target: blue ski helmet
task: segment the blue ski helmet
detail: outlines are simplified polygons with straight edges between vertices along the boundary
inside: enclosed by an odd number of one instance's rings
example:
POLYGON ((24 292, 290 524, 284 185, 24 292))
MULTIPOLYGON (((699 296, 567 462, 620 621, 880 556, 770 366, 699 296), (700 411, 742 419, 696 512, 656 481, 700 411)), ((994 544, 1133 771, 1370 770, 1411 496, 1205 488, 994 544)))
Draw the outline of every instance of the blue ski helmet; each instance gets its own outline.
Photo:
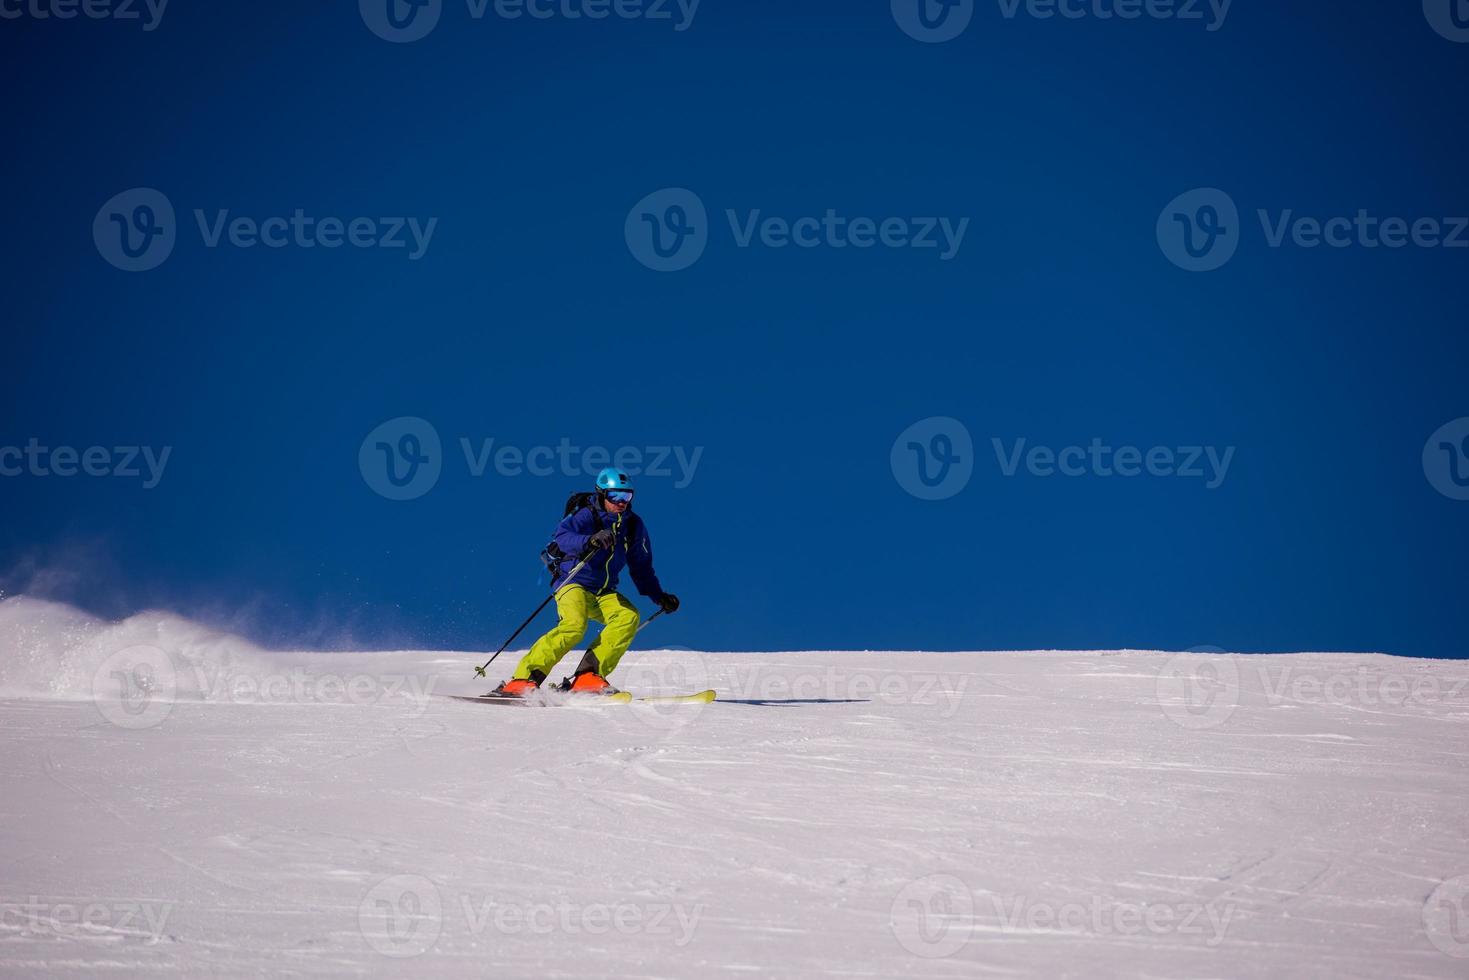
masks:
POLYGON ((634 490, 630 477, 623 471, 609 467, 601 470, 596 479, 596 489, 604 493, 613 490, 630 491, 634 490))

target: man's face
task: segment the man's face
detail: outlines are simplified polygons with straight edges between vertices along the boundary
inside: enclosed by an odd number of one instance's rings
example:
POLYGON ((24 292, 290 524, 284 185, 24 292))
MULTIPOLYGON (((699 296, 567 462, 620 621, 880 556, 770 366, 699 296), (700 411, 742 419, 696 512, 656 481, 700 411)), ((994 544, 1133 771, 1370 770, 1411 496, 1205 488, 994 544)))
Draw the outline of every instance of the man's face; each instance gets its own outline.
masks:
POLYGON ((621 514, 629 508, 631 503, 630 499, 619 501, 613 500, 609 495, 604 502, 604 506, 607 511, 616 514, 621 514))

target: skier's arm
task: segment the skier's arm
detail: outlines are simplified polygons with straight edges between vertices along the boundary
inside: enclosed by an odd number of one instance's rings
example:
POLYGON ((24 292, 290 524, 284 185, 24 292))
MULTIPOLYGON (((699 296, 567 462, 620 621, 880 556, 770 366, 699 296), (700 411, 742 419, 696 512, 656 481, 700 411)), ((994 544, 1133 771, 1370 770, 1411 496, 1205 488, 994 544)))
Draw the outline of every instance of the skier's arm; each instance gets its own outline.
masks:
POLYGON ((580 557, 587 546, 588 540, 597 529, 595 518, 590 509, 584 507, 565 517, 558 525, 553 539, 564 555, 580 557))
POLYGON ((632 579, 640 594, 660 603, 665 593, 654 571, 650 539, 643 523, 639 520, 637 530, 632 539, 628 544, 627 558, 628 566, 632 579))

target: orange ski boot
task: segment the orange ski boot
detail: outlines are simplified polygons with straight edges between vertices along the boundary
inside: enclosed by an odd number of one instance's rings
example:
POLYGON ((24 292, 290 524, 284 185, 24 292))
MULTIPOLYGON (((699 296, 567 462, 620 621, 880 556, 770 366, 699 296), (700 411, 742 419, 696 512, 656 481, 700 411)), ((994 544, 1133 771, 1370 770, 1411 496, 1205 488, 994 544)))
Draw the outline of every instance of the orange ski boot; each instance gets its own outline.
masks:
POLYGON ((571 693, 580 694, 611 695, 620 692, 603 677, 592 671, 587 671, 578 674, 573 678, 568 689, 571 693))
POLYGON ((493 693, 498 695, 510 697, 525 697, 538 690, 539 684, 535 679, 512 679, 502 683, 493 693))

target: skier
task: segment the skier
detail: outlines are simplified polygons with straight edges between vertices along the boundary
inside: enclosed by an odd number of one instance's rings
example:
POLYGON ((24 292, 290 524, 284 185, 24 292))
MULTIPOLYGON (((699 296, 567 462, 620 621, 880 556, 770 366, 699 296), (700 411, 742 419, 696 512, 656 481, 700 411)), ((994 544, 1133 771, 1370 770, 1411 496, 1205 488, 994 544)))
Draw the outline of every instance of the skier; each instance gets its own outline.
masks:
POLYGON ((500 694, 523 697, 537 689, 555 665, 583 639, 590 618, 604 624, 603 631, 580 662, 565 688, 576 693, 611 694, 617 691, 606 679, 629 647, 641 620, 635 605, 617 591, 619 573, 626 565, 639 592, 653 600, 667 614, 679 609, 678 597, 663 590, 653 568, 650 540, 641 518, 630 509, 634 491, 627 473, 608 467, 597 475, 595 493, 583 495, 585 501, 560 522, 547 552, 560 622, 538 640, 515 668, 512 678, 497 689, 500 694), (568 569, 589 553, 595 555, 573 578, 565 579, 568 569))

